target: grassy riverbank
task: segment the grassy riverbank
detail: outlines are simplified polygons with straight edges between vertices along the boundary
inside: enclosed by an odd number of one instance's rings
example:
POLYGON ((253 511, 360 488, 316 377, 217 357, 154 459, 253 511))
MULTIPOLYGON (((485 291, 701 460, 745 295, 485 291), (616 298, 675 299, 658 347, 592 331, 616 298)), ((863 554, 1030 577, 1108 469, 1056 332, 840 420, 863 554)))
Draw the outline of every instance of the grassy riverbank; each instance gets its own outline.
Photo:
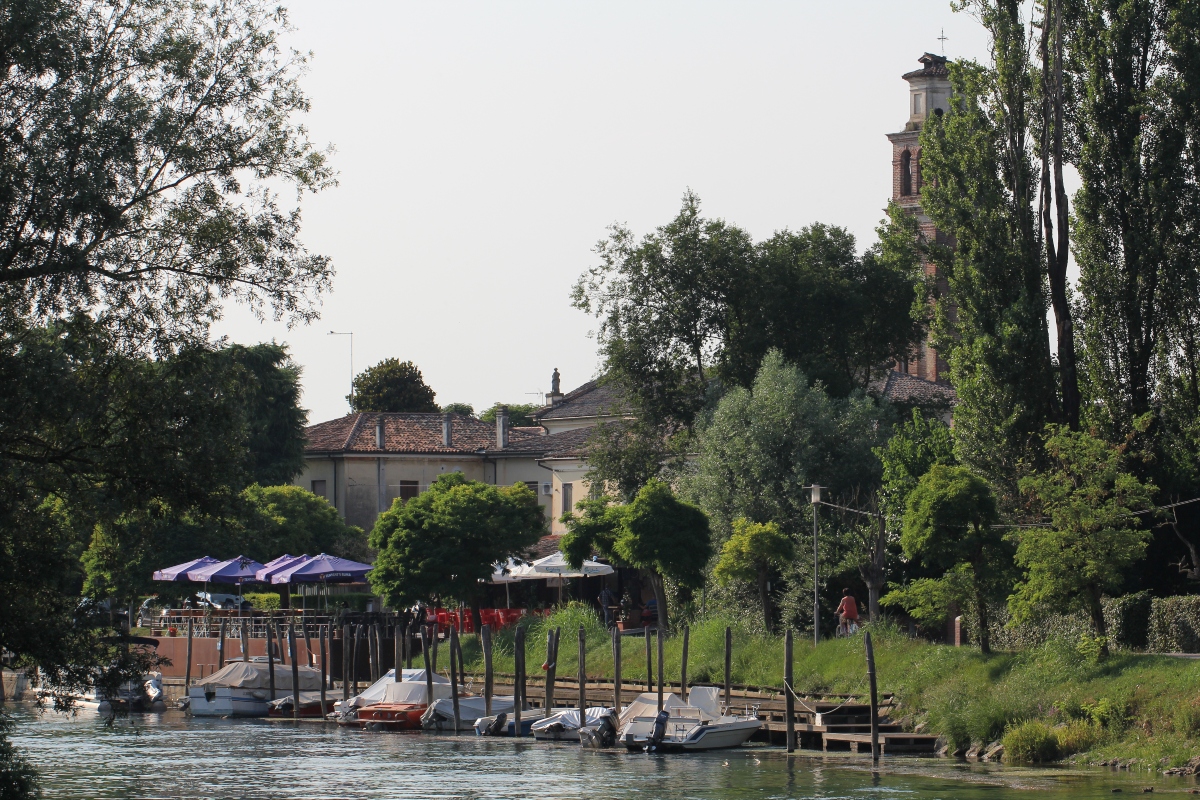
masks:
MULTIPOLYGON (((880 690, 894 693, 901 704, 896 716, 945 736, 954 745, 965 748, 973 742, 990 743, 1020 728, 1008 740, 1010 753, 1021 742, 1046 759, 1062 758, 1081 762, 1137 759, 1142 767, 1162 769, 1183 764, 1200 751, 1200 661, 1120 652, 1103 661, 1069 643, 1051 642, 1032 650, 983 656, 976 649, 932 645, 884 627, 873 632, 880 690)), ((582 624, 587 633, 587 673, 593 676, 612 676, 613 661, 607 632, 593 614, 579 607, 569 607, 529 628, 527 661, 531 673, 541 671, 547 627, 562 627, 558 675, 575 676, 577 669, 577 631, 582 624)), ((865 664, 861 637, 825 642, 814 649, 809 641, 795 642, 795 682, 799 692, 865 692, 865 664)), ((734 625, 733 682, 743 685, 780 686, 783 672, 783 638, 755 634, 734 625)), ((710 619, 693 626, 690 637, 689 683, 720 682, 723 674, 725 620, 710 619)), ((623 642, 622 673, 626 681, 645 680, 645 658, 642 641, 627 636, 623 642)), ((678 681, 683 639, 675 635, 665 644, 665 668, 668 679, 678 681)), ((496 670, 512 671, 512 634, 504 631, 497 639, 496 670)), ((469 672, 482 672, 482 661, 473 637, 465 637, 464 652, 469 672)))

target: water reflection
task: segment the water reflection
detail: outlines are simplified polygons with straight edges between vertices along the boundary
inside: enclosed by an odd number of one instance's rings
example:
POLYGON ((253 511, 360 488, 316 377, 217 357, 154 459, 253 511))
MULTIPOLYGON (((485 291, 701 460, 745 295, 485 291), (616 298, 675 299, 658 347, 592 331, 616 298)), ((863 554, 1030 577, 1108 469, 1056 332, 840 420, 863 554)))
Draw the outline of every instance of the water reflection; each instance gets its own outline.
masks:
POLYGON ((47 798, 282 798, 647 798, 730 799, 821 798, 829 800, 989 800, 1012 797, 1079 798, 1110 797, 1114 787, 1134 794, 1147 784, 1160 791, 1181 791, 1196 785, 1189 779, 1159 779, 1100 771, 1028 770, 930 760, 889 760, 873 771, 869 759, 787 755, 781 749, 760 747, 700 754, 647 756, 616 751, 582 751, 576 746, 477 738, 365 733, 321 725, 188 718, 177 712, 128 720, 106 728, 95 714, 83 712, 74 717, 36 714, 18 704, 15 740, 42 769, 47 798))

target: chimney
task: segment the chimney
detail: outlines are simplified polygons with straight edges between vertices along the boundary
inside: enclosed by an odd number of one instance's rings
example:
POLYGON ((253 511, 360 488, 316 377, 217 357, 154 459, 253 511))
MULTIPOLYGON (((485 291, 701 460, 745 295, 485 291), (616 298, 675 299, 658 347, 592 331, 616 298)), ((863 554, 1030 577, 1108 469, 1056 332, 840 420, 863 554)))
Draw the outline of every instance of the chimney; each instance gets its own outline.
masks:
POLYGON ((384 418, 382 414, 377 417, 375 435, 377 449, 381 451, 385 449, 384 418))
POLYGON ((442 427, 442 441, 443 447, 448 448, 452 447, 452 428, 453 422, 451 413, 448 412, 443 414, 442 427))
POLYGON ((501 405, 497 407, 496 418, 496 442, 497 448, 502 449, 507 447, 508 435, 508 410, 506 405, 501 405))

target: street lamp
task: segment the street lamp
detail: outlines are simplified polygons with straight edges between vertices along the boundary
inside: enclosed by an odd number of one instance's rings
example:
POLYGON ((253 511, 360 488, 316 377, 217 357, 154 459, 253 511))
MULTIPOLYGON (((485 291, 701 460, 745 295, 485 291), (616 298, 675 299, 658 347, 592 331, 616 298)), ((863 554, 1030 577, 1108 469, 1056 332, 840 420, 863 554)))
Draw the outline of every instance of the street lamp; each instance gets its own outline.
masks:
POLYGON ((350 393, 348 398, 352 412, 353 410, 353 399, 354 391, 353 382, 354 378, 353 355, 353 332, 339 332, 330 330, 328 335, 346 335, 350 337, 350 393))
POLYGON ((813 608, 814 616, 814 646, 819 643, 819 592, 818 571, 819 567, 818 546, 818 507, 821 502, 821 487, 815 483, 809 487, 811 493, 810 498, 813 510, 813 560, 814 564, 813 587, 814 604, 813 608))

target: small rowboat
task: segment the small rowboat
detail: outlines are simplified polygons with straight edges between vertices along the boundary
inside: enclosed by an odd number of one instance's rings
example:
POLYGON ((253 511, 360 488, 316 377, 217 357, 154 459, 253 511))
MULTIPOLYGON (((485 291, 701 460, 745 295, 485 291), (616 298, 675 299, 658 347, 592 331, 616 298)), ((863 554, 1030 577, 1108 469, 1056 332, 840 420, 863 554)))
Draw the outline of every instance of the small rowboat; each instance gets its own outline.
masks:
POLYGON ((421 730, 421 718, 428 706, 422 704, 396 703, 383 702, 359 708, 353 719, 339 720, 339 724, 358 727, 368 730, 386 730, 390 731, 413 730, 421 730))

